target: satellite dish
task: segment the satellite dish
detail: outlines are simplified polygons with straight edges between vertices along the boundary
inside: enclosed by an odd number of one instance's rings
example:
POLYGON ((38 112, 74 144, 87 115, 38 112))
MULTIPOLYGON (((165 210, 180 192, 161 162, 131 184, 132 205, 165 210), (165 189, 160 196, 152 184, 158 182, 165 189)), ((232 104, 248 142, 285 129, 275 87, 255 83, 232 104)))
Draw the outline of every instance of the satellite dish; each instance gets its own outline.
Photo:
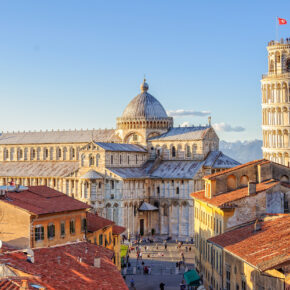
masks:
POLYGON ((1 239, 0 241, 0 249, 1 249, 3 244, 1 239))

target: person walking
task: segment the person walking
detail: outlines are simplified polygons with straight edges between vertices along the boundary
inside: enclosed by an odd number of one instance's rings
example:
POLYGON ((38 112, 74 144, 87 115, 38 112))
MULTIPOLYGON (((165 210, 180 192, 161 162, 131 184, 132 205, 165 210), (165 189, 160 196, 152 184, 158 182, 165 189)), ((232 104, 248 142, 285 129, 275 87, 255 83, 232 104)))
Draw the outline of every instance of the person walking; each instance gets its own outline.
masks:
POLYGON ((159 286, 160 288, 160 290, 164 290, 165 288, 164 287, 165 285, 162 281, 159 286))
POLYGON ((140 251, 139 256, 142 261, 142 252, 141 253, 140 251))

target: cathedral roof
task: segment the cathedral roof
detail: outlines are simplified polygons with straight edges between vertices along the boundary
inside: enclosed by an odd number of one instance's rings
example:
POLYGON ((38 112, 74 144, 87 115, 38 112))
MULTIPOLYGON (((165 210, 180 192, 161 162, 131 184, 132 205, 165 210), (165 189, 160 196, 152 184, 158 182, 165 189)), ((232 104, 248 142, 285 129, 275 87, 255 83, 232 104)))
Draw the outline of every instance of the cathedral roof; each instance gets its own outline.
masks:
POLYGON ((205 167, 210 167, 214 169, 222 169, 231 168, 240 165, 240 163, 235 160, 224 154, 220 151, 211 151, 208 155, 205 161, 204 166, 205 167))
POLYGON ((14 132, 2 133, 0 136, 0 145, 7 144, 50 144, 73 143, 88 143, 93 139, 97 141, 110 142, 117 142, 121 140, 115 134, 115 129, 99 129, 97 130, 74 130, 52 131, 28 132, 14 132))
POLYGON ((209 126, 200 126, 196 127, 182 127, 170 128, 167 132, 156 137, 151 138, 150 140, 153 141, 176 141, 193 140, 197 140, 202 139, 211 127, 209 126))
POLYGON ((27 177, 66 177, 79 168, 79 161, 61 161, 57 162, 51 161, 32 161, 34 162, 28 161, 24 161, 22 162, 1 162, 0 171, 0 176, 15 177, 20 176, 27 177))
POLYGON ((147 152, 147 150, 142 147, 138 145, 133 144, 117 143, 96 142, 95 142, 95 144, 99 146, 105 150, 109 151, 128 152, 147 152))
POLYGON ((144 81, 141 85, 141 93, 136 96, 127 106, 123 112, 122 117, 122 118, 133 119, 143 118, 148 119, 153 118, 157 119, 161 119, 168 118, 167 114, 165 110, 161 104, 157 99, 147 92, 149 87, 145 80, 144 81))

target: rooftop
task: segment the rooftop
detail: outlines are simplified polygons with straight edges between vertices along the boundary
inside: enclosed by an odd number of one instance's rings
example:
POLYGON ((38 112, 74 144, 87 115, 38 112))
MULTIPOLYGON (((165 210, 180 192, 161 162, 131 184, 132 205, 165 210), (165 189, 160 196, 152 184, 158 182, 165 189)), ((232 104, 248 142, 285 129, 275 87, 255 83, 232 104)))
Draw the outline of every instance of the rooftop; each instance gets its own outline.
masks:
POLYGON ((114 222, 108 219, 106 219, 97 215, 98 214, 89 213, 88 211, 87 216, 87 229, 89 232, 93 232, 106 227, 114 225, 114 222))
POLYGON ((218 176, 224 175, 224 174, 232 172, 248 166, 256 164, 258 165, 259 164, 269 163, 271 162, 265 159, 259 159, 261 160, 256 160, 245 163, 228 169, 223 171, 219 172, 209 175, 202 177, 205 179, 213 179, 218 176))
POLYGON ((254 224, 249 225, 235 230, 230 231, 218 236, 209 239, 209 241, 222 247, 229 252, 239 257, 255 267, 263 271, 274 268, 286 262, 290 262, 290 253, 289 249, 290 241, 290 214, 278 216, 268 221, 261 222, 261 230, 257 231, 254 231, 254 224))
POLYGON ((105 150, 110 151, 129 152, 142 152, 146 153, 147 151, 146 149, 138 145, 133 144, 115 143, 97 142, 95 142, 96 144, 105 150))
POLYGON ((116 225, 113 225, 113 234, 115 235, 119 235, 123 233, 126 229, 125 227, 120 226, 116 225))
POLYGON ((99 129, 97 130, 93 129, 91 130, 59 130, 55 131, 21 132, 12 132, 2 133, 0 136, 0 145, 5 144, 52 144, 75 143, 87 143, 92 140, 106 142, 116 142, 121 141, 119 137, 115 135, 115 129, 99 129))
POLYGON ((156 137, 151 138, 150 140, 153 141, 169 141, 198 140, 203 139, 206 134, 211 128, 210 126, 200 126, 196 127, 178 127, 169 129, 167 132, 156 137))
POLYGON ((7 192, 5 196, 1 197, 0 201, 13 205, 38 215, 43 214, 56 213, 68 211, 83 210, 91 207, 85 203, 79 201, 60 192, 46 186, 31 186, 26 190, 18 192, 7 192))
MULTIPOLYGON (((206 197, 205 194, 205 190, 192 193, 190 195, 192 198, 200 200, 209 204, 220 208, 227 205, 228 203, 233 202, 239 200, 248 196, 248 187, 244 187, 239 189, 216 195, 211 198, 206 197)), ((260 193, 273 187, 278 184, 279 184, 279 181, 271 180, 269 180, 264 182, 256 184, 256 194, 260 193)))
POLYGON ((111 260, 113 256, 113 252, 106 248, 85 242, 78 242, 65 245, 46 248, 33 249, 35 262, 31 263, 27 261, 27 255, 22 251, 16 251, 3 254, 0 255, 0 264, 6 264, 11 270, 16 269, 28 274, 41 285, 49 289, 104 289, 109 290, 114 289, 128 289, 120 273, 111 260), (101 258, 100 268, 94 267, 94 258, 101 258))

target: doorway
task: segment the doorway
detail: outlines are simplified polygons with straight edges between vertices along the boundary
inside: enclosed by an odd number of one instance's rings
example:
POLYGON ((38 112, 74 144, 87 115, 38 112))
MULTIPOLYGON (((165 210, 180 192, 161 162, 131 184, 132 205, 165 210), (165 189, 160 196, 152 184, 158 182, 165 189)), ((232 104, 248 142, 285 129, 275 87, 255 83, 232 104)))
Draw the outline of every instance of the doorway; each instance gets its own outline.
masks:
POLYGON ((140 219, 140 235, 143 236, 144 234, 144 219, 140 219))

